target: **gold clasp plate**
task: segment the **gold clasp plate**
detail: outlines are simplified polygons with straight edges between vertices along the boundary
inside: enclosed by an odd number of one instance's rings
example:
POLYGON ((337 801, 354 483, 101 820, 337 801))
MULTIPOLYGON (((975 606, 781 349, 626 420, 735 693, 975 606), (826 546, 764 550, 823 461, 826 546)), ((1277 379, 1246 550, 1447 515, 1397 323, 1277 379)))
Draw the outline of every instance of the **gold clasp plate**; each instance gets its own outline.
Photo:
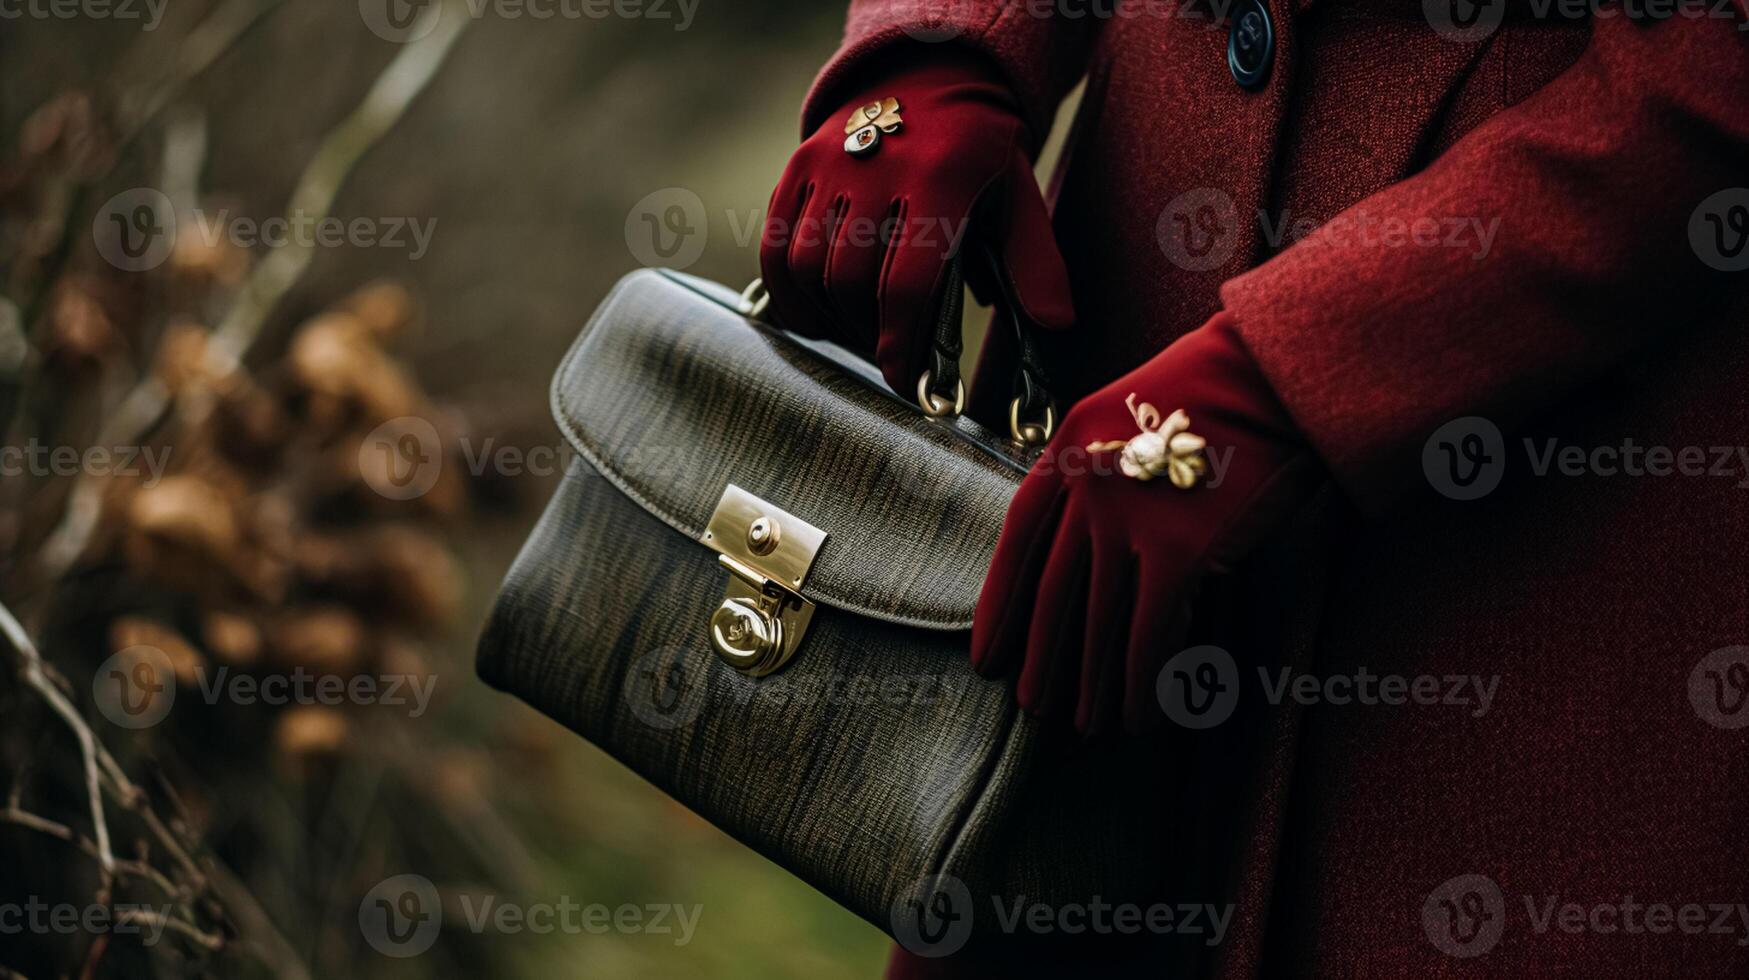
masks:
POLYGON ((796 653, 816 607, 800 593, 818 551, 826 536, 825 532, 731 483, 717 504, 701 541, 719 553, 719 560, 731 573, 723 600, 708 623, 714 650, 727 664, 750 676, 764 676, 781 668, 796 653))

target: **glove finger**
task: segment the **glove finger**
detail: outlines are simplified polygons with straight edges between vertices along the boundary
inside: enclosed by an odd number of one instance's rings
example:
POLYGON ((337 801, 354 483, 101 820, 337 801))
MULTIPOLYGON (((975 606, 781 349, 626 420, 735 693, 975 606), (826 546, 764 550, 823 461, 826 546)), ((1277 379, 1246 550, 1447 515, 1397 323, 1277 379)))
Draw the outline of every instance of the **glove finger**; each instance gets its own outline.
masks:
POLYGON ((879 335, 875 360, 890 388, 908 399, 925 367, 924 360, 930 347, 951 243, 941 231, 941 209, 920 206, 916 199, 905 199, 899 212, 894 237, 888 249, 879 294, 879 335))
POLYGON ((844 197, 816 184, 811 184, 788 250, 788 265, 795 288, 813 310, 818 334, 837 340, 844 340, 838 316, 832 308, 826 291, 825 276, 826 264, 837 227, 837 216, 845 201, 844 197))
POLYGON ((1129 734, 1141 734, 1160 726, 1167 717, 1159 693, 1159 675, 1170 658, 1191 645, 1187 638, 1189 628, 1194 619, 1193 605, 1187 601, 1176 604, 1167 621, 1162 634, 1165 638, 1158 646, 1165 653, 1145 678, 1124 689, 1123 727, 1129 734))
POLYGON ((1125 728, 1131 731, 1142 731, 1157 725, 1163 712, 1158 696, 1158 677, 1166 662, 1182 649, 1191 610, 1188 598, 1189 576, 1177 562, 1142 566, 1124 668, 1098 693, 1099 702, 1116 706, 1121 711, 1125 728))
POLYGON ((986 676, 994 676, 1003 671, 1023 644, 1030 605, 1066 501, 1066 489, 1053 477, 1029 476, 1022 484, 1011 506, 976 608, 971 640, 971 661, 974 668, 986 676))
POLYGON ((1125 667, 1131 623, 1135 608, 1137 584, 1137 557, 1126 544, 1100 544, 1095 545, 1081 661, 1080 691, 1090 692, 1077 703, 1075 725, 1083 735, 1100 734, 1115 727, 1119 702, 1115 697, 1101 698, 1099 693, 1111 690, 1121 677, 1125 667))
POLYGON ((1017 148, 1003 181, 1002 191, 1006 196, 1001 256, 1008 279, 1025 318, 1046 329, 1063 329, 1073 324, 1074 315, 1067 268, 1057 245, 1049 211, 1025 153, 1017 148))
POLYGON ((846 207, 831 249, 825 272, 826 290, 833 309, 840 318, 842 332, 856 338, 856 349, 871 353, 877 347, 879 327, 879 307, 877 293, 894 226, 890 220, 897 212, 896 204, 885 198, 851 200, 846 207))
POLYGON ((1016 691, 1021 706, 1038 714, 1059 717, 1074 707, 1080 674, 1092 552, 1092 543, 1077 500, 1070 500, 1060 520, 1033 599, 1024 660, 1016 691))
POLYGON ((789 263, 789 253, 800 216, 810 194, 810 182, 796 176, 792 169, 785 172, 771 198, 760 246, 761 277, 770 299, 772 319, 781 327, 810 336, 821 336, 821 326, 812 304, 801 292, 795 281, 789 263))

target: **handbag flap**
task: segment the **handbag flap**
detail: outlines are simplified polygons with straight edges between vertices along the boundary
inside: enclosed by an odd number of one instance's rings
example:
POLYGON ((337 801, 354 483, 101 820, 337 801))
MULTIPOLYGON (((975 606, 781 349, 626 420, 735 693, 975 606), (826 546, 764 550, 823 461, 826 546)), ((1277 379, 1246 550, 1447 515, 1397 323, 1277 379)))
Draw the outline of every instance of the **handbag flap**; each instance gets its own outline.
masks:
POLYGON ((1028 465, 1027 458, 968 419, 933 419, 887 390, 872 366, 829 344, 798 339, 745 318, 734 293, 713 283, 667 271, 639 270, 621 279, 584 328, 555 376, 550 398, 555 420, 574 449, 638 506, 698 542, 727 484, 737 485, 827 532, 802 593, 818 603, 896 623, 939 629, 967 629, 1010 500, 1028 465))

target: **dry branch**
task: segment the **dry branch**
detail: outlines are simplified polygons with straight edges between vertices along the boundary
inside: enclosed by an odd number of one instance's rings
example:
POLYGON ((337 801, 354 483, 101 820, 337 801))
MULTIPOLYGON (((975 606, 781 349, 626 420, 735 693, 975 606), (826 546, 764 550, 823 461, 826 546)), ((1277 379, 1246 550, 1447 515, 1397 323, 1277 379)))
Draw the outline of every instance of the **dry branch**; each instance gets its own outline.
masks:
MULTIPOLYGON (((443 16, 429 35, 405 47, 380 74, 359 106, 327 134, 302 174, 289 201, 288 214, 327 218, 337 193, 360 160, 382 139, 436 74, 471 17, 443 16)), ((314 243, 294 241, 275 251, 251 271, 229 313, 214 332, 209 348, 216 356, 239 363, 248 352, 273 309, 306 270, 313 257, 314 243)), ((72 567, 88 543, 101 518, 101 483, 86 476, 75 485, 62 519, 42 546, 40 573, 44 581, 56 581, 72 567)), ((103 428, 96 446, 138 445, 158 423, 169 406, 169 390, 158 377, 150 374, 124 397, 103 428)))
POLYGON ((98 755, 100 750, 95 736, 77 710, 51 678, 43 659, 23 627, 4 604, 0 602, 0 628, 24 662, 23 676, 26 683, 40 694, 72 731, 80 746, 86 787, 93 826, 93 839, 97 859, 104 875, 105 885, 115 872, 116 862, 111 849, 109 828, 106 820, 100 783, 98 755))

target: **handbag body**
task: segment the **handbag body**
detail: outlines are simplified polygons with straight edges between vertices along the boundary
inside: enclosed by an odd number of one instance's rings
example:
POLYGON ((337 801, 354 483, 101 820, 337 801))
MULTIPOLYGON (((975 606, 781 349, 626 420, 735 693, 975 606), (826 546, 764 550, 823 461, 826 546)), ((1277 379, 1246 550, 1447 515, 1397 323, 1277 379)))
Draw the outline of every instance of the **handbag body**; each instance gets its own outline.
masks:
POLYGON ((831 345, 796 338, 754 320, 745 295, 688 275, 644 269, 622 279, 585 326, 551 384, 552 415, 577 456, 509 573, 478 645, 478 674, 580 734, 706 819, 891 934, 914 928, 916 909, 945 881, 974 904, 973 928, 997 928, 988 902, 1146 904, 1164 899, 1174 790, 1158 737, 1112 738, 1092 745, 1019 711, 1007 683, 978 676, 968 665, 969 624, 1010 500, 1029 464, 1028 454, 964 417, 931 417, 887 390, 872 366, 831 345))

